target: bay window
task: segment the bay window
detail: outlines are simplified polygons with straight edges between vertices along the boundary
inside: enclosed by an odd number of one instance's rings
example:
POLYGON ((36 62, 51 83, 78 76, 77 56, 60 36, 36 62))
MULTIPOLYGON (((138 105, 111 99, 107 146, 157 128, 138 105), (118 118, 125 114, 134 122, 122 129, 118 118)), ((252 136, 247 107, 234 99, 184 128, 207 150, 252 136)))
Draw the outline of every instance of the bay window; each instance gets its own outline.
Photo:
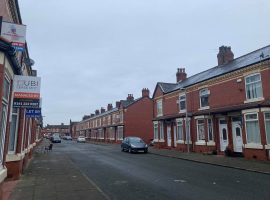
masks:
POLYGON ((198 119, 197 122, 197 141, 205 141, 205 132, 204 123, 204 119, 198 119))
POLYGON ((247 143, 261 144, 260 132, 259 125, 258 117, 258 113, 250 113, 245 115, 246 134, 247 136, 247 143))
POLYGON ((154 127, 154 140, 157 141, 158 141, 159 137, 158 136, 158 122, 155 122, 153 123, 154 127))
POLYGON ((265 127, 266 133, 267 143, 269 146, 270 142, 270 112, 266 112, 265 114, 264 112, 265 122, 265 127))
POLYGON ((184 141, 183 132, 183 122, 180 118, 180 121, 179 119, 176 121, 177 125, 177 140, 180 141, 184 141))
POLYGON ((161 120, 160 125, 160 140, 164 140, 164 132, 163 123, 161 120))

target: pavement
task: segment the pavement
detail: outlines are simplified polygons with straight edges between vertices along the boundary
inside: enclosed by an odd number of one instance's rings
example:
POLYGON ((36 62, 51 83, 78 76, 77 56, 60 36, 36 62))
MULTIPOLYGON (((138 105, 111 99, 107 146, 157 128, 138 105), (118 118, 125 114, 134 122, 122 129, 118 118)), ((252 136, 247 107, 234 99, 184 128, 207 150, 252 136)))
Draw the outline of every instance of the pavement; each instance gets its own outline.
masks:
POLYGON ((43 141, 41 145, 35 150, 34 157, 29 166, 19 181, 13 181, 5 182, 4 189, 4 198, 11 200, 81 200, 86 199, 93 200, 105 200, 109 198, 87 177, 71 162, 68 157, 62 154, 53 151, 47 152, 43 151, 44 147, 48 141, 43 141))
POLYGON ((222 155, 216 155, 197 153, 189 152, 191 153, 181 152, 176 150, 168 149, 160 149, 152 147, 150 147, 149 151, 150 153, 162 156, 191 161, 196 162, 209 164, 219 166, 226 167, 243 170, 261 173, 268 174, 270 175, 270 161, 249 160, 242 157, 229 157, 222 155))
MULTIPOLYGON (((43 150, 45 145, 49 145, 45 139, 35 150, 34 157, 30 163, 28 168, 18 181, 11 181, 5 182, 3 190, 4 190, 4 200, 49 200, 74 200, 78 199, 81 200, 85 199, 94 200, 105 200, 109 199, 103 191, 91 180, 76 166, 74 164, 67 155, 53 150, 49 152, 44 152, 43 150)), ((227 157, 220 155, 213 155, 194 153, 185 153, 174 150, 161 149, 150 147, 148 152, 151 154, 178 159, 207 164, 249 171, 266 174, 270 175, 270 162, 268 161, 246 160, 245 158, 237 157, 227 157)), ((116 146, 117 145, 100 143, 95 142, 95 144, 110 145, 116 146)))

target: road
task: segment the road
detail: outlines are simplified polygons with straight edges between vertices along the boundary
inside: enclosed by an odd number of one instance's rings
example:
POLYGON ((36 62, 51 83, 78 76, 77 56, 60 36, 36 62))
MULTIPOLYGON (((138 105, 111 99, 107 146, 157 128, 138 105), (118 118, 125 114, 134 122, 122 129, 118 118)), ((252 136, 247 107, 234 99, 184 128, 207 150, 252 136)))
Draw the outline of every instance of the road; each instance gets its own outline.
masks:
POLYGON ((206 200, 215 199, 225 200, 232 199, 243 200, 254 199, 270 199, 270 175, 228 168, 198 163, 171 158, 163 157, 149 153, 132 154, 120 151, 120 146, 118 145, 79 143, 68 141, 64 141, 60 144, 54 144, 54 152, 61 154, 65 154, 80 171, 112 200, 145 200, 149 199, 154 200, 165 200, 208 199, 206 200))

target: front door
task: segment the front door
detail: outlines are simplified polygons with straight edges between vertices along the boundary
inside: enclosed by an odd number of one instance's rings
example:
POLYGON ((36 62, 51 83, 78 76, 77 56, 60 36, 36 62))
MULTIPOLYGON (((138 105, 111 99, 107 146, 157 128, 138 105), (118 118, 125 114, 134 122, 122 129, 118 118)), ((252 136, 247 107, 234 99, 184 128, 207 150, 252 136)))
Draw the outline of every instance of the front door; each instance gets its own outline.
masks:
POLYGON ((232 126, 233 140, 233 144, 234 152, 237 152, 242 153, 242 147, 243 143, 242 136, 241 121, 234 121, 233 119, 232 126))
POLYGON ((220 151, 224 151, 228 145, 228 134, 227 121, 224 119, 220 119, 219 122, 219 126, 220 142, 220 151))
POLYGON ((169 124, 167 127, 167 146, 170 147, 171 147, 171 127, 169 124))

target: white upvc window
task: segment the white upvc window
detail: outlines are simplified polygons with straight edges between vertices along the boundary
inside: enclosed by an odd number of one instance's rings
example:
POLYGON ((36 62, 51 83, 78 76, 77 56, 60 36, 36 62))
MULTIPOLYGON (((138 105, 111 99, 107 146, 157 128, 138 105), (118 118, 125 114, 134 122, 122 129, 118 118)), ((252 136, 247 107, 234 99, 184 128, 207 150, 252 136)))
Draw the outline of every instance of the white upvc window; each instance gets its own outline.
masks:
POLYGON ((207 88, 205 89, 200 90, 199 94, 200 96, 200 108, 208 108, 209 106, 209 98, 210 92, 207 88))
POLYGON ((208 135, 208 141, 214 141, 213 128, 213 122, 211 118, 209 119, 208 117, 207 121, 207 125, 208 135))
POLYGON ((261 75, 259 74, 253 74, 246 77, 245 78, 246 95, 246 99, 249 100, 255 99, 259 99, 263 97, 262 90, 261 75))
POLYGON ((163 121, 160 121, 159 126, 160 124, 160 128, 159 131, 160 129, 159 134, 160 132, 159 137, 160 135, 159 139, 161 140, 164 140, 164 130, 163 121))
POLYGON ((6 130, 7 114, 7 104, 3 103, 2 104, 1 116, 0 127, 0 168, 2 167, 3 161, 4 144, 5 140, 6 130))
POLYGON ((157 101, 157 116, 162 116, 163 114, 163 108, 162 104, 162 100, 163 99, 157 101))
POLYGON ((153 122, 154 130, 154 141, 158 141, 159 140, 158 133, 158 122, 153 122))
POLYGON ((176 119, 177 131, 177 140, 180 141, 184 141, 183 126, 183 120, 181 119, 176 119))
POLYGON ((204 123, 204 119, 198 119, 197 122, 197 141, 203 141, 204 143, 205 139, 205 132, 204 123))
POLYGON ((124 138, 123 133, 123 128, 125 127, 121 126, 118 126, 117 131, 117 139, 119 140, 123 140, 123 136, 124 138))
POLYGON ((268 146, 270 143, 270 112, 266 112, 264 113, 265 123, 265 129, 267 141, 268 146))
POLYGON ((245 114, 245 121, 246 131, 247 143, 250 144, 261 144, 260 130, 259 126, 258 113, 249 113, 245 114))
POLYGON ((2 101, 0 99, 0 103, 2 102, 2 109, 0 110, 1 114, 0 119, 0 168, 2 168, 3 161, 3 157, 5 142, 6 130, 8 111, 8 107, 10 92, 10 81, 8 77, 6 76, 5 75, 3 86, 3 94, 2 101))
POLYGON ((179 109, 181 113, 182 111, 182 113, 186 111, 186 95, 184 94, 182 95, 180 95, 179 98, 179 109))
POLYGON ((190 118, 186 119, 185 120, 185 128, 186 136, 185 134, 186 138, 185 139, 186 143, 187 143, 191 144, 191 140, 190 127, 190 118))

